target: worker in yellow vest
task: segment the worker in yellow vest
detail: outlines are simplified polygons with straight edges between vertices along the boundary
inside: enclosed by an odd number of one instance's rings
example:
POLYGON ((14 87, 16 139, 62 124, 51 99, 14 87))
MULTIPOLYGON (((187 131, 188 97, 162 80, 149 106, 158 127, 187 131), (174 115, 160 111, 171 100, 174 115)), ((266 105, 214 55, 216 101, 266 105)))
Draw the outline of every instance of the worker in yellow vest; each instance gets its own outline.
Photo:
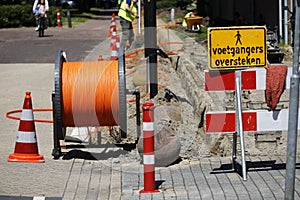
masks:
POLYGON ((134 35, 132 21, 133 23, 134 19, 138 17, 137 9, 136 6, 137 0, 120 0, 122 1, 119 9, 118 15, 120 18, 120 23, 122 28, 122 32, 121 47, 123 47, 126 51, 126 49, 130 48, 131 45, 134 39, 134 35))
POLYGON ((193 17, 195 16, 195 13, 193 12, 189 12, 184 16, 182 24, 183 27, 187 28, 187 25, 186 18, 193 17))

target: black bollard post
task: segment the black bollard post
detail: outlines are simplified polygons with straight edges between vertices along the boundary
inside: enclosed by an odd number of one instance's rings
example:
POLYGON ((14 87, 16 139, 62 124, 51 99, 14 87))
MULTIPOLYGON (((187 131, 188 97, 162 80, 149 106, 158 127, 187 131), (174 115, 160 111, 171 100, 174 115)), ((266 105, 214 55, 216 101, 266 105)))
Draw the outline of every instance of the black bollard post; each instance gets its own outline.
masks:
POLYGON ((70 28, 72 28, 72 24, 70 11, 68 8, 67 12, 68 24, 69 29, 70 28))

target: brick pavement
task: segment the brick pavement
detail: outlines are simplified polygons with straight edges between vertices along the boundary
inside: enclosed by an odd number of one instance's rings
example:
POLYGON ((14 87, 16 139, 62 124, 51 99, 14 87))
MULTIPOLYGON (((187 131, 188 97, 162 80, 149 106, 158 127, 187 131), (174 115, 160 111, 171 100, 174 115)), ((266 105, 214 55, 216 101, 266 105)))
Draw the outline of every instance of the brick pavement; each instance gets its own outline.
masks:
MULTIPOLYGON (((166 200, 177 199, 187 200, 206 199, 284 199, 285 175, 285 157, 281 156, 267 157, 247 157, 248 175, 248 180, 244 182, 240 175, 231 169, 231 158, 225 157, 213 157, 192 161, 184 160, 177 164, 166 167, 156 167, 155 172, 155 180, 159 185, 159 193, 140 194, 139 191, 143 189, 144 185, 143 180, 143 165, 138 162, 126 163, 121 164, 118 159, 115 158, 102 161, 93 161, 74 159, 71 174, 67 182, 67 186, 62 199, 113 199, 131 200, 134 199, 162 199, 166 200)), ((295 184, 295 199, 300 199, 300 157, 298 156, 295 184)))

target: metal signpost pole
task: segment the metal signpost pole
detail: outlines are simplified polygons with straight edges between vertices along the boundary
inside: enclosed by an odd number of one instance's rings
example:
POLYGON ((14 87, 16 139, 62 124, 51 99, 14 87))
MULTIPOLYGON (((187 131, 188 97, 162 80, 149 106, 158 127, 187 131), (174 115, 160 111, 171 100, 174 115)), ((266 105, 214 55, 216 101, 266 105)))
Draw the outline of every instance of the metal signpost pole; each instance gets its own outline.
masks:
POLYGON ((298 123, 299 89, 299 38, 300 30, 299 32, 300 26, 300 5, 299 0, 297 0, 294 36, 294 46, 293 69, 293 73, 291 77, 290 90, 290 104, 289 109, 288 132, 287 152, 286 159, 286 171, 285 194, 285 200, 294 200, 295 184, 295 167, 296 163, 297 141, 298 123))
MULTIPOLYGON (((239 163, 242 167, 242 172, 243 180, 245 181, 247 180, 246 163, 245 157, 244 140, 243 124, 242 117, 242 113, 241 94, 241 78, 242 78, 241 74, 241 70, 236 70, 235 73, 236 92, 235 97, 236 97, 235 101, 236 117, 236 132, 239 134, 240 138, 241 157, 242 158, 241 163, 239 163)), ((235 161, 237 162, 238 160, 236 159, 235 161)))
POLYGON ((150 98, 154 98, 157 95, 158 91, 157 70, 157 43, 156 22, 156 0, 144 0, 144 30, 145 52, 145 57, 149 57, 150 69, 150 98))

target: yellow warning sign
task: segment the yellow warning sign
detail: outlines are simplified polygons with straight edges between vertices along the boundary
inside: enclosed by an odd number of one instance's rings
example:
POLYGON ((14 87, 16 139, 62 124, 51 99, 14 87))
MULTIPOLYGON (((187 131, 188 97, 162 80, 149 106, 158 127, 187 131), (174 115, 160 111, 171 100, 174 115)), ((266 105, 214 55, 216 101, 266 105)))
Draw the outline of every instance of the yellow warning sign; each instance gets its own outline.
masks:
POLYGON ((266 37, 266 28, 263 26, 243 26, 239 27, 226 27, 208 28, 208 63, 209 69, 215 70, 230 69, 242 68, 253 67, 265 67, 267 60, 266 37))

